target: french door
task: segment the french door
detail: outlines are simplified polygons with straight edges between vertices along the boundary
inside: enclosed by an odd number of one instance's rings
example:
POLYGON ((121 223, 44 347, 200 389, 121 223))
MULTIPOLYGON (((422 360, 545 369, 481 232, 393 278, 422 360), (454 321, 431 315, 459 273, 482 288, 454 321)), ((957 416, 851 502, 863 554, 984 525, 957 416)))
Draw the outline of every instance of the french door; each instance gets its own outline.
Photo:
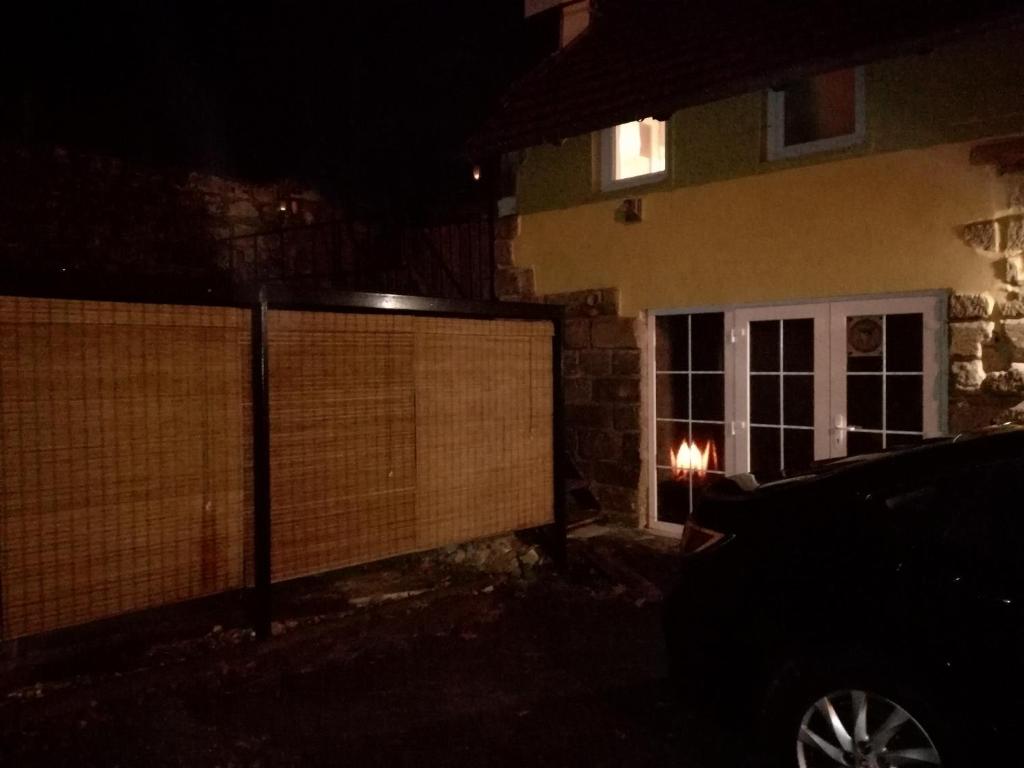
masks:
POLYGON ((651 524, 679 524, 688 513, 701 491, 716 474, 751 472, 761 481, 795 474, 818 460, 873 452, 939 435, 943 429, 941 360, 945 331, 942 296, 924 296, 847 300, 656 316, 652 335, 655 427, 650 448, 655 458, 651 489, 654 511, 651 524))
POLYGON ((942 324, 939 299, 931 297, 839 301, 787 307, 768 307, 735 311, 737 390, 736 471, 774 476, 794 474, 817 460, 874 452, 918 441, 940 433, 940 395, 938 391, 938 354, 942 324))
POLYGON ((829 457, 829 399, 830 395, 829 310, 828 305, 818 304, 799 307, 773 307, 737 310, 734 317, 735 353, 737 375, 735 423, 737 471, 772 476, 787 474, 808 467, 814 460, 829 457))
POLYGON ((830 457, 868 453, 915 442, 941 434, 945 426, 941 387, 946 366, 940 364, 946 334, 942 302, 936 297, 840 301, 831 304, 830 351, 831 393, 830 457))

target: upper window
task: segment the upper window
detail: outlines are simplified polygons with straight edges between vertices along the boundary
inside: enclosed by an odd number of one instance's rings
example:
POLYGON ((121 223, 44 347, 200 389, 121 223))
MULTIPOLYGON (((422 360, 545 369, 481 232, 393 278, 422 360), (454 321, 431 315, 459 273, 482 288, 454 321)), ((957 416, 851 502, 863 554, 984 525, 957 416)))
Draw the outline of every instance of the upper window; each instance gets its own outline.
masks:
POLYGON ((606 130, 602 133, 602 188, 611 189, 653 181, 663 177, 666 167, 666 123, 652 118, 646 118, 641 120, 622 124, 606 130))
POLYGON ((835 71, 789 83, 783 87, 768 91, 768 132, 767 155, 769 160, 791 157, 855 145, 863 141, 865 132, 864 105, 864 80, 863 67, 835 71))

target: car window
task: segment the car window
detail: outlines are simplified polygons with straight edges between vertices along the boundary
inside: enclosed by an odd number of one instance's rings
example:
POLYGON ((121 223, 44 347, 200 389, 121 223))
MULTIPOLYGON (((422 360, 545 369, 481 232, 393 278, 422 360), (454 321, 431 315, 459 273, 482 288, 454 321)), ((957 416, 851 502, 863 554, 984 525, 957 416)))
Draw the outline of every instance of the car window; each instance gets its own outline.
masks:
POLYGON ((914 476, 913 478, 897 478, 891 481, 874 496, 878 506, 871 507, 877 512, 872 526, 878 529, 877 536, 880 554, 889 553, 901 561, 911 556, 915 562, 928 563, 941 556, 942 538, 950 523, 947 511, 939 501, 940 493, 938 478, 914 476))
POLYGON ((1019 581, 1024 574, 1024 521, 1021 514, 1024 506, 1024 461, 1018 459, 991 463, 946 476, 938 489, 941 506, 945 509, 948 523, 942 532, 944 550, 957 560, 957 564, 969 571, 1010 578, 1019 581))

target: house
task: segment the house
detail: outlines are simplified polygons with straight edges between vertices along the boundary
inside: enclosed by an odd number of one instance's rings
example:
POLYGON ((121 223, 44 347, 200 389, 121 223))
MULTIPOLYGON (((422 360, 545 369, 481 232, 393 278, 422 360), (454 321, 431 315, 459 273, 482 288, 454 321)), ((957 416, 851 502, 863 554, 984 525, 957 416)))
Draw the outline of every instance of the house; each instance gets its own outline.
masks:
POLYGON ((531 0, 526 12, 562 15, 563 47, 513 87, 471 148, 480 157, 499 155, 518 168, 515 185, 500 202, 498 292, 567 304, 564 364, 568 449, 603 505, 652 528, 675 532, 710 475, 750 471, 762 477, 794 472, 815 460, 873 451, 995 421, 1024 418, 1024 52, 1020 4, 1009 2, 894 2, 599 0, 565 3, 531 0))

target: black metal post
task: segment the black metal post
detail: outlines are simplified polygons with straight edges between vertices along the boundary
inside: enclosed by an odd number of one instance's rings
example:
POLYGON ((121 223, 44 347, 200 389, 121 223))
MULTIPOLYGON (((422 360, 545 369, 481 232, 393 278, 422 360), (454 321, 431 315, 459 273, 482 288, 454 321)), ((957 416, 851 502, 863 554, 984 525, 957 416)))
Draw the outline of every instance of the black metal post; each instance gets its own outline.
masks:
POLYGON ((554 520, 551 553, 556 565, 564 568, 567 558, 567 530, 565 476, 566 454, 564 395, 562 372, 562 356, 564 325, 564 318, 560 316, 553 321, 554 331, 552 338, 552 383, 553 417, 552 425, 553 439, 553 504, 554 520))
POLYGON ((272 614, 271 587, 271 540, 269 382, 267 331, 268 304, 265 288, 261 288, 252 310, 251 348, 252 352, 252 407, 254 534, 253 546, 254 558, 254 586, 252 598, 252 621, 258 638, 270 637, 272 614))
POLYGON ((491 162, 492 169, 486 181, 487 189, 485 204, 487 227, 486 273, 484 278, 485 282, 480 298, 490 301, 496 299, 494 282, 497 269, 495 262, 496 252, 495 239, 497 235, 498 200, 500 199, 502 190, 501 167, 501 160, 491 162))
POLYGON ((3 591, 2 572, 0 572, 0 650, 6 651, 0 654, 0 660, 7 658, 14 658, 6 654, 16 654, 16 641, 9 641, 5 642, 7 624, 6 617, 6 607, 3 600, 3 591))

